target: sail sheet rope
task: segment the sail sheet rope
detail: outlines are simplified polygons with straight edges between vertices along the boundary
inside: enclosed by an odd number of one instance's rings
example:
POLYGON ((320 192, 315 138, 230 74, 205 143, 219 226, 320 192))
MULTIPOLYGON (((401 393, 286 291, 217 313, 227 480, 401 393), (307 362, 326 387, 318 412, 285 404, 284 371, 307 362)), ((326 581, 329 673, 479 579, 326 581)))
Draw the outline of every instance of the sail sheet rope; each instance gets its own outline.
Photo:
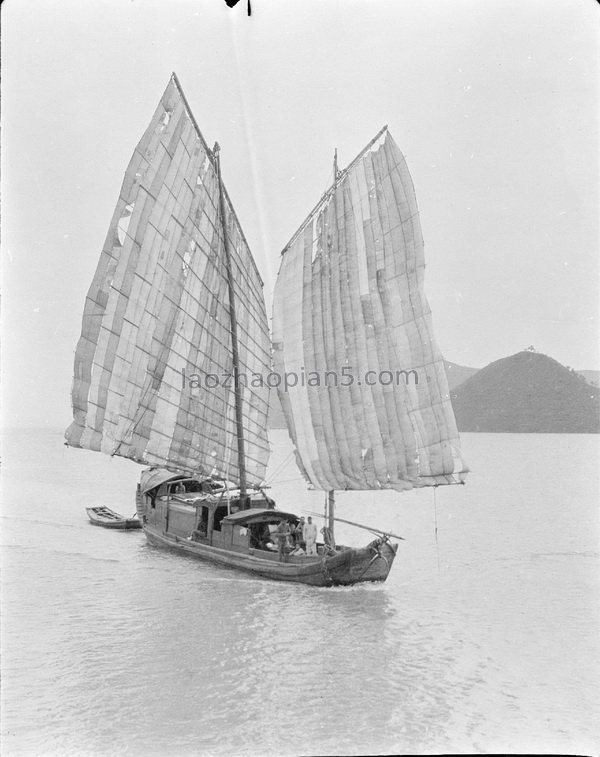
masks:
MULTIPOLYGON (((291 460, 294 454, 293 449, 276 468, 274 472, 271 475, 265 482, 268 485, 270 485, 276 481, 278 476, 281 474, 291 460)), ((297 479, 290 479, 293 480, 299 480, 297 479)))

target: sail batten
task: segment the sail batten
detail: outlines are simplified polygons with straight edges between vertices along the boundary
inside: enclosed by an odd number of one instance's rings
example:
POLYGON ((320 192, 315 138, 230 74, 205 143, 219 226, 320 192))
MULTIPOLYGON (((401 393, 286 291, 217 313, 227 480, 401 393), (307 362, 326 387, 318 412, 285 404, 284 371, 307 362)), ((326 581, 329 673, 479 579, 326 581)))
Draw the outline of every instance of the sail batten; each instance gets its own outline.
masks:
POLYGON ((325 490, 394 488, 401 489, 459 482, 465 473, 441 355, 434 341, 430 310, 424 294, 424 247, 414 189, 404 158, 387 131, 382 130, 338 177, 284 249, 274 297, 273 316, 274 365, 278 373, 297 372, 302 368, 324 381, 327 375, 338 376, 334 384, 297 385, 279 393, 301 470, 312 485, 325 490), (405 376, 407 381, 383 381, 395 375, 405 376), (412 384, 409 375, 418 376, 412 384))
MULTIPOLYGON (((219 214, 219 184, 214 157, 196 124, 178 82, 173 75, 146 131, 135 149, 126 174, 84 310, 82 333, 76 352, 73 391, 74 420, 66 434, 68 443, 148 463, 238 480, 237 435, 232 374, 231 317, 224 250, 224 232, 230 245, 233 295, 236 302, 239 339, 239 367, 243 375, 266 374, 270 366, 270 345, 261 279, 226 191, 223 187, 224 225, 219 214), (217 385, 199 385, 199 380, 208 376, 217 377, 217 385)), ((244 384, 241 393, 241 416, 244 430, 249 484, 262 483, 269 452, 266 430, 269 388, 244 384)))

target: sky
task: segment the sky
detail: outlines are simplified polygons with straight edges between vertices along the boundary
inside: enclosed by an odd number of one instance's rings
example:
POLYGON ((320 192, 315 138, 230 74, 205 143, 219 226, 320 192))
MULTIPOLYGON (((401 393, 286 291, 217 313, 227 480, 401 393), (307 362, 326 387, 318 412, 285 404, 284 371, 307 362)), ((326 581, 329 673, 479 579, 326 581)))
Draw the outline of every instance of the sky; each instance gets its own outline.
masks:
POLYGON ((588 0, 253 0, 250 18, 243 0, 232 10, 219 0, 4 0, 2 7, 2 425, 67 427, 71 417, 70 396, 73 360, 86 293, 94 273, 129 158, 146 127, 173 70, 177 73, 190 106, 208 144, 219 141, 224 181, 264 280, 268 312, 281 250, 331 181, 334 148, 345 167, 385 123, 407 159, 419 202, 427 265, 425 284, 439 346, 447 360, 477 368, 530 346, 576 369, 599 369, 598 177, 599 33, 597 3, 588 0))

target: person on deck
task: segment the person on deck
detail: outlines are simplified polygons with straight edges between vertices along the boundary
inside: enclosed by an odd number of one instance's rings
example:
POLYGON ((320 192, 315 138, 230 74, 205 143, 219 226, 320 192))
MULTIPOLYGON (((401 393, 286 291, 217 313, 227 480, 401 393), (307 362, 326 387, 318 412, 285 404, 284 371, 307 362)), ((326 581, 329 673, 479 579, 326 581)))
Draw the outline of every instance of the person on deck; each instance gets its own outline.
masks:
POLYGON ((324 526, 320 532, 323 536, 324 546, 324 552, 327 554, 335 554, 335 544, 330 527, 324 526))
POLYGON ((296 527, 296 543, 305 551, 306 545, 304 539, 304 534, 305 520, 304 516, 301 516, 299 521, 296 527))
POLYGON ((303 529, 303 538, 306 545, 306 555, 316 555, 317 553, 316 543, 317 533, 317 526, 312 521, 311 516, 308 516, 308 520, 303 529))
POLYGON ((288 545, 288 539, 290 532, 290 527, 287 521, 283 520, 279 524, 275 533, 278 541, 278 556, 280 561, 284 561, 286 553, 286 548, 288 545))
POLYGON ((268 524, 264 523, 259 528, 259 535, 258 539, 259 543, 259 548, 266 550, 267 549, 275 549, 268 524))

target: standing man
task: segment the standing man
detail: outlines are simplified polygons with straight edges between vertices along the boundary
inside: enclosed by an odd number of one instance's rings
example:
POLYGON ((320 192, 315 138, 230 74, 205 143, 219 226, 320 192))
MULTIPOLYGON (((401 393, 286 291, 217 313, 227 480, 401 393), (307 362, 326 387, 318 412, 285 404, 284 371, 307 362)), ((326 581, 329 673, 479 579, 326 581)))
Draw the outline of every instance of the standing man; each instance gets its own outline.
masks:
POLYGON ((312 521, 312 517, 308 515, 308 519, 303 530, 303 539, 306 545, 306 555, 316 555, 317 553, 316 543, 317 533, 317 526, 312 521))
POLYGON ((286 550, 288 539, 290 532, 290 527, 287 521, 282 520, 279 524, 276 531, 276 535, 278 542, 278 555, 279 561, 285 561, 286 550))
POLYGON ((305 546, 304 534, 305 520, 304 516, 301 516, 299 522, 296 527, 296 532, 297 542, 303 550, 305 549, 306 545, 305 546))

